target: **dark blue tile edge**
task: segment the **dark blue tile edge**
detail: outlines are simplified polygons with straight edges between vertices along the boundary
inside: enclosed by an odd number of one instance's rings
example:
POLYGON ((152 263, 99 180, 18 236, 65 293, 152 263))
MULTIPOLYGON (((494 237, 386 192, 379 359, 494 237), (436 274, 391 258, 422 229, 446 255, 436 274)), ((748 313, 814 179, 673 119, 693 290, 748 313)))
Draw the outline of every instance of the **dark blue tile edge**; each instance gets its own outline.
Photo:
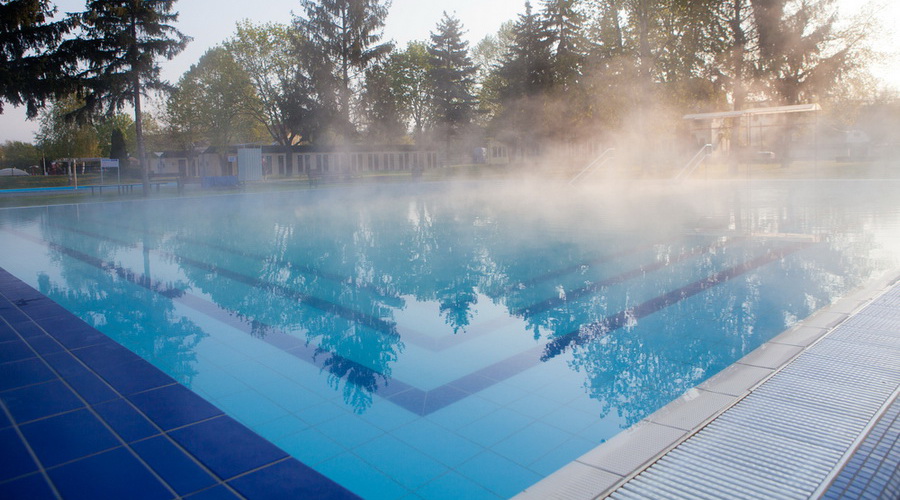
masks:
MULTIPOLYGON (((23 464, 20 473, 0 479, 0 492, 57 491, 76 495, 92 491, 98 493, 112 483, 100 484, 111 464, 117 464, 142 481, 115 483, 116 494, 155 492, 159 496, 217 493, 229 497, 266 498, 279 493, 302 493, 304 498, 358 498, 353 493, 293 458, 248 428, 226 416, 217 408, 67 311, 0 267, 0 323, 7 334, 12 330, 18 342, 41 334, 43 339, 40 347, 28 345, 47 370, 34 369, 34 384, 47 384, 48 380, 71 387, 87 409, 112 430, 118 445, 110 451, 51 466, 41 463, 36 465, 44 474, 34 473, 34 463, 23 464), (173 462, 193 471, 189 476, 171 469, 173 462), (159 411, 162 406, 174 409, 169 416, 159 411), (29 304, 40 305, 31 314, 29 304), (169 431, 174 424, 183 426, 169 431), (142 396, 140 391, 152 391, 142 396)), ((0 462, 7 463, 31 458, 22 454, 20 448, 4 447, 0 452, 0 462)), ((14 413, 11 423, 0 407, 7 434, 20 427, 14 413)), ((37 408, 46 407, 46 401, 35 400, 22 403, 37 408)), ((16 384, 28 384, 28 380, 18 380, 16 384)), ((44 392, 33 391, 37 397, 44 392)))

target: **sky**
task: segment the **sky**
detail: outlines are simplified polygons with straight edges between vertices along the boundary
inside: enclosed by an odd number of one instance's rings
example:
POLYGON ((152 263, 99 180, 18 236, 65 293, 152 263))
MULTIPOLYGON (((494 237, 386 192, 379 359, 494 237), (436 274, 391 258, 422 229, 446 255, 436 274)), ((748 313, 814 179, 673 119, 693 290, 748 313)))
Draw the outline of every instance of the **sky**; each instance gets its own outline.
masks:
MULTIPOLYGON (((176 25, 181 32, 194 38, 187 48, 172 61, 162 61, 162 77, 173 83, 210 48, 231 37, 237 21, 248 19, 256 23, 269 22, 290 23, 293 11, 300 12, 299 0, 181 0, 176 3, 179 19, 176 25)), ((439 2, 432 0, 393 0, 386 23, 385 39, 395 41, 400 47, 413 40, 426 40, 446 11, 460 19, 465 29, 471 46, 489 34, 495 33, 503 22, 515 18, 518 13, 523 11, 525 0, 456 0, 439 2)), ((900 0, 875 0, 885 5, 879 15, 888 29, 895 29, 884 34, 878 44, 883 51, 894 52, 894 58, 886 58, 872 71, 894 89, 900 90, 900 59, 896 56, 900 43, 900 28, 893 28, 900 19, 900 0)), ((26 121, 24 109, 5 105, 0 118, 0 144, 12 139, 31 143, 38 128, 37 120, 26 121)), ((55 0, 60 12, 83 11, 85 0, 55 0)), ((854 13, 871 0, 838 0, 842 13, 854 13)), ((533 5, 539 4, 541 0, 532 0, 533 5)))

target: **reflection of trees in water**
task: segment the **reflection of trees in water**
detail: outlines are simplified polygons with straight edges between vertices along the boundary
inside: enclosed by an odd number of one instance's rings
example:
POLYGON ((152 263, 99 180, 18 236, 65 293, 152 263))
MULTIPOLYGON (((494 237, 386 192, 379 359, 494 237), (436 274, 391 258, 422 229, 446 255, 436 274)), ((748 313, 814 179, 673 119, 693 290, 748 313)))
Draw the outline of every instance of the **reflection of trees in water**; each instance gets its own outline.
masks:
MULTIPOLYGON (((375 204, 351 190, 318 200, 318 194, 276 194, 266 197, 229 197, 230 205, 189 200, 153 205, 153 216, 116 214, 118 227, 143 245, 168 253, 194 287, 249 323, 252 334, 263 338, 274 329, 298 335, 317 347, 317 360, 333 386, 357 412, 370 407, 373 394, 390 382, 391 368, 405 348, 394 326, 395 311, 405 308, 404 297, 437 302, 450 334, 464 335, 475 317, 478 299, 485 297, 523 319, 535 340, 553 340, 686 284, 677 273, 655 272, 617 286, 598 286, 576 300, 572 291, 598 284, 606 277, 653 262, 667 262, 716 238, 682 236, 689 216, 658 215, 666 232, 627 230, 573 230, 566 211, 537 210, 527 199, 513 201, 477 190, 456 196, 434 190, 412 196, 390 191, 375 204), (547 310, 533 311, 528 308, 549 298, 559 298, 547 310), (605 254, 621 254, 607 263, 598 258, 605 254)), ((803 255, 764 267, 643 319, 623 323, 627 327, 584 339, 571 346, 572 368, 586 373, 586 386, 607 414, 613 408, 631 423, 761 344, 764 336, 780 331, 791 317, 801 318, 844 293, 879 265, 868 256, 874 238, 858 228, 858 217, 840 211, 812 213, 802 206, 782 211, 755 210, 746 199, 726 193, 713 219, 745 221, 747 226, 789 232, 815 232, 816 227, 835 226, 843 229, 803 255), (710 355, 709 342, 720 343, 719 355, 710 355)), ((751 240, 747 251, 723 257, 721 248, 692 257, 693 277, 709 276, 783 241, 751 240)), ((122 244, 101 241, 88 244, 53 225, 49 239, 107 260, 114 257, 122 244)), ((626 209, 615 215, 618 228, 640 228, 655 207, 632 217, 626 209)), ((101 224, 108 213, 91 212, 92 223, 101 224)), ((70 288, 83 290, 77 273, 72 273, 70 288)), ((592 206, 585 207, 582 216, 592 218, 592 206)))
MULTIPOLYGON (((142 275, 116 265, 114 259, 118 252, 126 249, 133 252, 131 246, 104 239, 86 237, 67 229, 78 227, 82 217, 70 207, 53 207, 41 227, 44 239, 49 242, 51 259, 58 263, 63 282, 53 284, 48 275, 42 274, 38 279, 40 291, 68 309, 80 311, 80 315, 87 323, 110 336, 181 382, 188 383, 196 373, 194 369, 195 357, 193 349, 206 334, 190 321, 175 312, 172 298, 181 295, 181 284, 152 282, 149 267, 142 275)), ((146 237, 143 241, 149 244, 154 238, 145 230, 146 237)), ((147 220, 139 217, 138 224, 147 220)))

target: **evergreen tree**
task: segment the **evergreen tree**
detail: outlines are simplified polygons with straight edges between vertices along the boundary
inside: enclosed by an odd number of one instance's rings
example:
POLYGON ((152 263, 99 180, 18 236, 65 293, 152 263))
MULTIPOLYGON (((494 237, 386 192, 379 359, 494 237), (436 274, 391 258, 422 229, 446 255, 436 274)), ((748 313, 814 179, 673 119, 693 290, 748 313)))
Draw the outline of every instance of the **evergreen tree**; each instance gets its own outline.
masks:
POLYGON ((358 97, 362 88, 366 69, 386 56, 392 49, 392 43, 380 43, 384 25, 390 3, 382 0, 301 0, 304 17, 295 16, 294 25, 301 35, 300 39, 307 45, 303 52, 317 54, 325 67, 317 70, 318 74, 316 80, 319 85, 328 82, 334 85, 337 98, 335 114, 346 129, 345 134, 352 134, 354 118, 352 111, 354 97, 358 97))
POLYGON ((582 31, 584 20, 579 8, 580 0, 544 0, 543 15, 553 54, 553 76, 555 81, 562 85, 567 86, 577 83, 581 70, 584 46, 582 31))
POLYGON ((74 89, 74 81, 69 76, 69 69, 75 65, 68 52, 56 50, 62 39, 76 24, 76 18, 68 16, 59 21, 49 22, 54 13, 55 9, 49 0, 1 0, 0 5, 0 58, 3 62, 0 66, 0 113, 2 113, 4 101, 15 106, 25 105, 28 118, 34 118, 49 99, 63 97, 74 89))
POLYGON ((514 40, 496 73, 499 79, 498 99, 500 107, 491 125, 495 136, 510 143, 515 153, 523 154, 527 151, 534 153, 540 149, 540 144, 547 132, 544 128, 547 98, 553 84, 553 65, 551 51, 552 40, 546 24, 540 16, 532 11, 530 2, 525 3, 525 13, 520 15, 513 28, 514 40))
POLYGON ((520 15, 514 27, 514 43, 509 49, 500 69, 500 74, 505 78, 505 85, 501 93, 501 99, 510 100, 528 96, 535 96, 548 91, 554 83, 553 66, 551 50, 552 38, 546 24, 542 18, 533 12, 530 2, 525 2, 526 12, 520 15))
POLYGON ((110 148, 109 157, 112 159, 118 159, 120 163, 120 168, 124 168, 126 165, 128 157, 126 142, 124 135, 121 129, 117 128, 114 128, 111 134, 110 141, 110 148))
POLYGON ((430 56, 429 76, 434 86, 434 108, 436 127, 444 139, 446 147, 449 151, 452 142, 460 137, 461 133, 472 123, 476 102, 473 94, 475 67, 468 54, 468 43, 462 39, 463 31, 460 21, 444 12, 443 19, 439 22, 436 32, 432 32, 428 52, 430 56))
POLYGON ((112 113, 130 103, 134 107, 138 157, 140 162, 145 196, 149 195, 149 171, 145 156, 142 111, 142 97, 147 89, 163 89, 169 87, 159 78, 160 68, 157 61, 159 57, 172 58, 183 50, 190 39, 172 26, 178 15, 172 11, 175 2, 171 0, 90 0, 80 20, 83 32, 80 37, 63 43, 60 47, 84 61, 86 68, 79 76, 84 90, 84 107, 79 111, 82 117, 102 111, 112 113))

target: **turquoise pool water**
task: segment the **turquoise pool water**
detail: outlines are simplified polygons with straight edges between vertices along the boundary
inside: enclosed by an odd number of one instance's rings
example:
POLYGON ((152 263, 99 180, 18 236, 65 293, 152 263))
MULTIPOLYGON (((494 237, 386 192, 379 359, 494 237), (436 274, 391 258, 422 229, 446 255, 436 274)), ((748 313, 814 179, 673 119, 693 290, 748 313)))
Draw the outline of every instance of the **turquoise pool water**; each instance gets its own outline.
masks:
POLYGON ((317 190, 2 210, 0 214, 0 265, 172 376, 295 457, 366 498, 494 498, 514 495, 662 406, 854 287, 900 264, 900 183, 893 181, 732 183, 579 189, 494 182, 374 185, 317 190))

